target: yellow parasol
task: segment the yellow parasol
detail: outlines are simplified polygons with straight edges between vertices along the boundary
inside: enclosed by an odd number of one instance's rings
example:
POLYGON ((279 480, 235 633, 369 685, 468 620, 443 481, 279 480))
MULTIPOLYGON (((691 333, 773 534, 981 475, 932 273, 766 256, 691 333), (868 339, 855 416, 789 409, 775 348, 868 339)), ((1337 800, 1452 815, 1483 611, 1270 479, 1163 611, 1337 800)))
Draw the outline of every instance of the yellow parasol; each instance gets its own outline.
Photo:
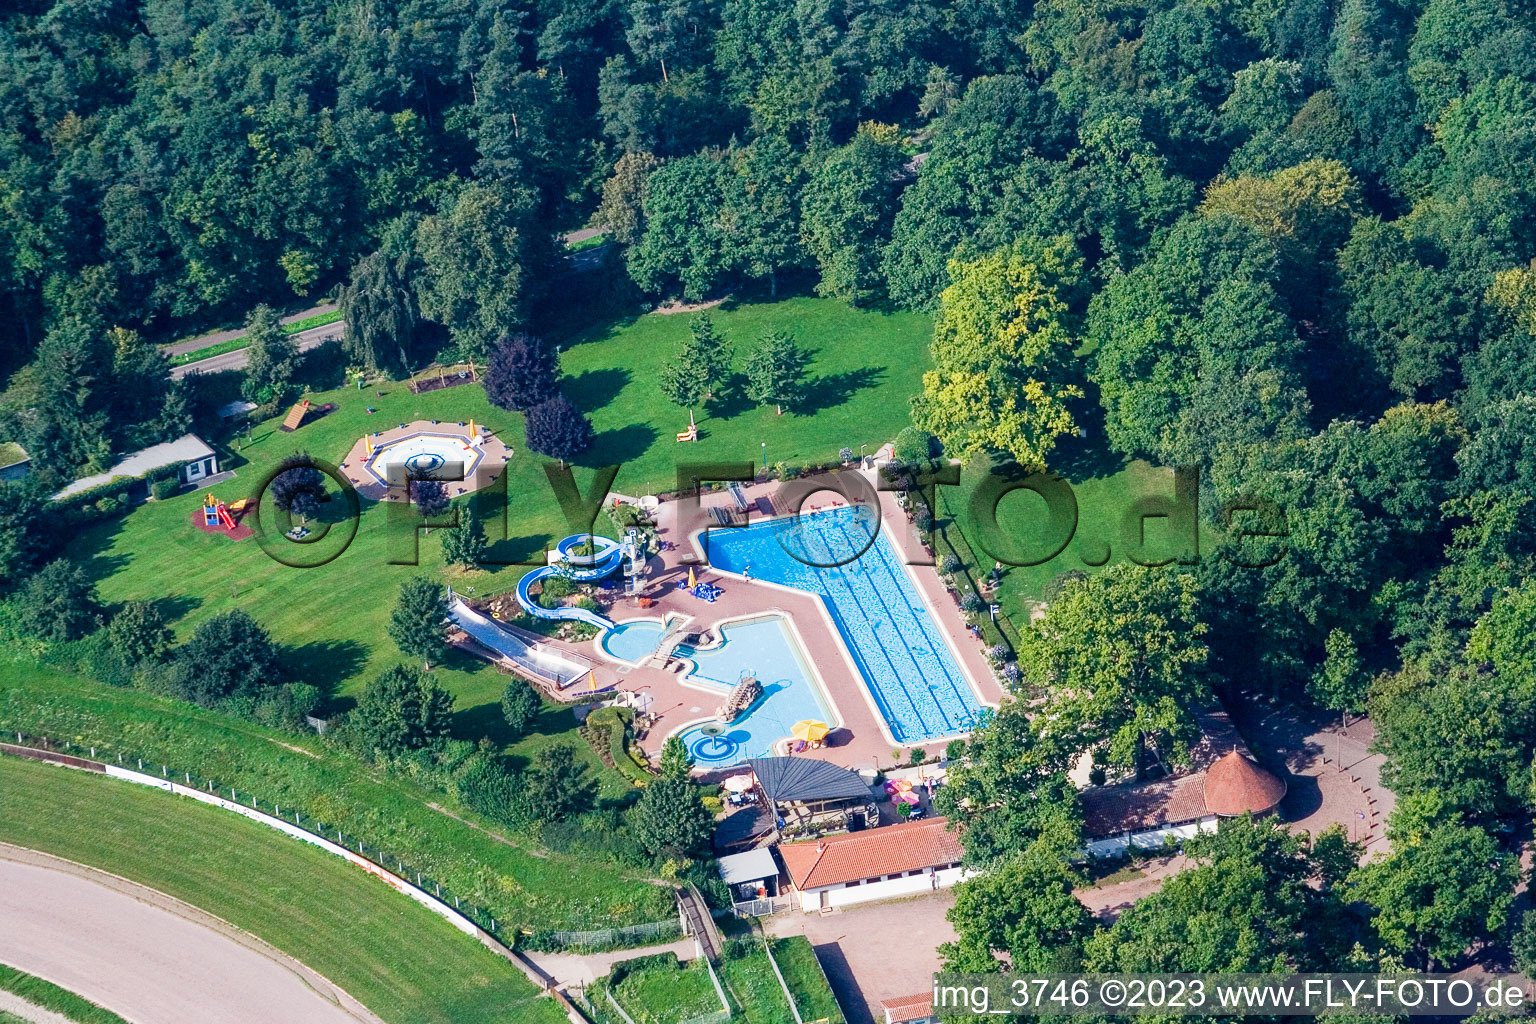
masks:
POLYGON ((818 742, 824 739, 829 731, 827 723, 815 720, 802 720, 792 726, 791 733, 795 738, 809 742, 818 742))
POLYGON ((690 567, 688 571, 688 576, 687 585, 690 590, 697 586, 697 582, 694 568, 690 567))

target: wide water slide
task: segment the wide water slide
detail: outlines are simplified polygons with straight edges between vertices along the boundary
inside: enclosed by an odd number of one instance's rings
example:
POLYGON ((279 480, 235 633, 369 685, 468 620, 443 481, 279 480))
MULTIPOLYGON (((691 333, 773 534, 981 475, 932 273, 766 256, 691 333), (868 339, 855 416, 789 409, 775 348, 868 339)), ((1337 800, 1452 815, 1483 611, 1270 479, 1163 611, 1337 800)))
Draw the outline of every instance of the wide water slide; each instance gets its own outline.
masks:
POLYGON ((455 624, 478 643, 542 677, 563 686, 571 680, 584 675, 589 671, 589 667, 538 648, 505 629, 489 618, 476 611, 455 594, 449 603, 449 616, 455 624))
POLYGON ((564 573, 577 582, 595 582, 620 569, 627 554, 627 545, 602 536, 579 534, 564 538, 556 546, 558 557, 567 565, 551 565, 533 570, 520 580, 516 592, 517 601, 527 613, 538 618, 581 621, 605 630, 613 628, 613 621, 586 609, 569 607, 544 608, 528 594, 534 583, 556 574, 564 573), (590 543, 593 551, 585 555, 572 555, 572 551, 576 546, 590 543))

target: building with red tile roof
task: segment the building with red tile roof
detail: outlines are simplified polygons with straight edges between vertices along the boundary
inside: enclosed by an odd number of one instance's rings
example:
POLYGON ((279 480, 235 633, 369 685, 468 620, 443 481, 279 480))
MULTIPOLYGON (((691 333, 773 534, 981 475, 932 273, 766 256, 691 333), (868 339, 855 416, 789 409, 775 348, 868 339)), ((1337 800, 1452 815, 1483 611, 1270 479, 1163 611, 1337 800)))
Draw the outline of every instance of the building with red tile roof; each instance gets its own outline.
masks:
POLYGON ((925 992, 917 994, 887 999, 880 1001, 881 1016, 879 1024, 929 1024, 939 1019, 933 1013, 931 993, 925 992))
POLYGON ((1288 792, 1286 783, 1261 767, 1238 750, 1234 749, 1215 762, 1204 774, 1203 789, 1204 803, 1210 812, 1223 817, 1232 817, 1244 814, 1263 815, 1274 809, 1288 792))
POLYGON ((960 865, 963 853, 956 835, 947 828, 946 818, 934 818, 831 836, 819 840, 779 845, 778 850, 794 888, 799 892, 803 909, 809 910, 902 895, 949 886, 965 874, 960 865))
POLYGON ((1214 830, 1219 819, 1248 813, 1259 817, 1276 809, 1288 789, 1285 782, 1257 764, 1224 711, 1212 708, 1201 715, 1202 738, 1191 751, 1190 764, 1174 774, 1154 780, 1091 787, 1080 793, 1088 852, 1095 856, 1122 855, 1130 845, 1155 849, 1171 839, 1183 839, 1202 831, 1214 830))

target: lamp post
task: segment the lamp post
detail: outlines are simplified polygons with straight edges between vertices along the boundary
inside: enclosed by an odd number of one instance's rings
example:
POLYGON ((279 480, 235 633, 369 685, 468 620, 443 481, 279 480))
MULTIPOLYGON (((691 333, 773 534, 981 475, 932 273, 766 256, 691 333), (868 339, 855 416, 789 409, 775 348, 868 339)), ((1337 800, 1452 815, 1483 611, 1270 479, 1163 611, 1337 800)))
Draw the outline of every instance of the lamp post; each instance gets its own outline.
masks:
POLYGON ((766 441, 761 442, 763 465, 763 471, 766 479, 768 469, 768 465, 766 447, 766 441))

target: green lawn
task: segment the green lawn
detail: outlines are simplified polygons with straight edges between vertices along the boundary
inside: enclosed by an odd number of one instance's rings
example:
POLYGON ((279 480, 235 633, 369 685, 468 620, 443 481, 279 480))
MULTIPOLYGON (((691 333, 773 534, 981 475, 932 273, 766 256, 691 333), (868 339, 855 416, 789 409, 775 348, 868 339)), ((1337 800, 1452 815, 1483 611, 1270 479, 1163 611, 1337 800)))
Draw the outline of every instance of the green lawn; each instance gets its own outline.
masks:
MULTIPOLYGON (((426 808, 434 790, 389 780, 319 741, 283 738, 183 704, 112 689, 38 667, 34 648, 18 643, 0 674, 0 725, 152 756, 304 811, 406 859, 507 921, 535 929, 599 928, 666 918, 655 889, 626 870, 499 843, 426 808), (322 755, 317 759, 279 746, 289 742, 322 755)), ((765 441, 770 462, 831 462, 841 446, 872 451, 907 423, 907 397, 918 389, 927 357, 930 321, 920 316, 855 310, 836 300, 795 299, 711 310, 719 328, 736 342, 739 366, 756 338, 768 328, 788 331, 814 352, 807 408, 781 416, 736 400, 699 413, 702 441, 680 446, 672 438, 688 416, 658 394, 655 372, 688 333, 688 315, 650 315, 615 321, 565 341, 562 356, 568 392, 594 419, 596 443, 574 468, 578 487, 589 490, 596 466, 622 465, 616 488, 633 493, 673 488, 678 460, 759 462, 765 441)), ((316 569, 291 568, 274 561, 255 538, 237 542, 193 528, 191 518, 203 499, 200 491, 141 506, 128 515, 79 528, 68 551, 92 575, 105 602, 160 601, 182 639, 212 615, 240 607, 265 625, 283 648, 289 673, 331 695, 331 707, 347 707, 369 679, 402 659, 385 631, 399 585, 413 573, 427 573, 481 596, 511 589, 528 565, 507 564, 464 573, 444 568, 437 537, 420 537, 418 565, 410 565, 412 530, 398 527, 399 506, 364 503, 352 543, 342 551, 335 533, 303 551, 342 552, 316 569)), ((497 562, 543 564, 545 545, 572 531, 555 503, 540 459, 525 450, 521 415, 493 408, 477 384, 413 395, 401 382, 311 394, 312 403, 338 407, 290 435, 272 419, 228 440, 222 461, 237 477, 212 489, 227 502, 248 494, 277 462, 299 449, 338 464, 361 435, 417 419, 478 422, 501 434, 515 452, 507 468, 508 512, 488 525, 497 562)), ((496 702, 508 678, 478 660, 454 654, 434 670, 456 699, 455 737, 507 743, 496 702)), ((629 787, 580 740, 568 711, 548 708, 533 734, 508 748, 521 758, 550 743, 568 742, 597 774, 606 796, 617 796, 629 787)))
POLYGON ((747 1024, 794 1024, 794 1017, 761 941, 753 937, 728 949, 719 969, 722 981, 739 1008, 738 1017, 744 1018, 747 1024))
MULTIPOLYGON (((16 995, 35 1006, 57 1013, 79 1024, 128 1024, 124 1019, 100 1006, 43 979, 29 975, 0 963, 0 989, 16 995)), ((0 1024, 22 1020, 0 1012, 0 1024)))
POLYGON ((558 1022, 564 1017, 552 1001, 541 998, 517 969, 437 917, 340 860, 232 814, 156 791, 64 769, 6 758, 0 761, 0 839, 108 870, 191 903, 254 934, 328 977, 388 1021, 406 1024, 421 1022, 558 1022))
POLYGON ((569 396, 591 414, 598 435, 591 456, 607 464, 622 464, 619 489, 655 491, 675 488, 678 461, 746 461, 761 466, 764 442, 770 466, 782 460, 792 465, 832 461, 841 447, 876 449, 909 422, 908 399, 920 389, 922 373, 929 363, 930 319, 916 314, 887 314, 855 309, 835 299, 794 298, 777 302, 717 307, 708 311, 718 330, 735 343, 738 371, 763 331, 786 330, 811 352, 809 400, 805 408, 778 417, 772 408, 753 407, 740 395, 711 408, 695 410, 702 440, 694 444, 677 444, 675 433, 688 427, 688 411, 672 405, 657 392, 656 375, 688 334, 691 314, 653 314, 588 331, 567 344, 561 360, 569 396))
POLYGON ((6 650, 10 660, 0 663, 0 731, 15 730, 101 748, 191 771, 334 828, 401 859, 443 885, 444 890, 488 909, 506 929, 576 929, 609 927, 668 919, 673 913, 670 892, 610 863, 550 852, 487 825, 477 829, 434 808, 452 801, 444 794, 395 773, 386 774, 319 738, 278 734, 228 716, 132 690, 118 689, 35 664, 24 651, 6 650))
POLYGON ((808 939, 802 935, 772 940, 771 947, 774 958, 796 1003, 801 1016, 806 1021, 825 1020, 832 1024, 842 1024, 844 1018, 808 939))
POLYGON ((721 1010, 721 1003, 702 959, 683 965, 674 959, 669 962, 655 963, 626 974, 612 990, 615 998, 637 1024, 672 1024, 721 1010))
MULTIPOLYGON (((689 316, 651 315, 605 327, 567 345, 562 357, 569 393, 591 414, 597 433, 593 448, 575 469, 578 486, 589 488, 594 465, 621 464, 617 488, 634 492, 674 487, 677 461, 759 461, 766 440, 770 462, 830 461, 842 446, 875 449, 907 422, 906 397, 916 391, 927 358, 928 322, 924 317, 856 311, 835 300, 793 299, 712 312, 720 328, 737 342, 739 362, 756 336, 769 327, 788 330, 817 353, 811 366, 813 409, 783 416, 737 403, 700 415, 701 442, 678 446, 672 435, 687 424, 687 413, 667 403, 654 388, 655 372, 687 332, 689 316)), ((527 567, 507 565, 464 575, 443 570, 437 538, 420 538, 420 567, 389 563, 410 554, 409 531, 388 526, 388 505, 365 503, 353 542, 338 558, 316 569, 292 569, 272 561, 254 539, 236 542, 195 529, 189 519, 202 500, 200 491, 140 507, 128 516, 85 527, 72 541, 69 552, 93 574, 104 600, 159 599, 177 616, 181 636, 207 617, 239 606, 253 614, 290 650, 290 664, 299 677, 345 696, 358 693, 365 681, 400 659, 384 631, 398 585, 413 572, 433 573, 482 594, 508 590, 527 567)), ((271 466, 298 449, 337 464, 362 434, 418 419, 475 420, 501 433, 517 452, 508 467, 509 513, 491 528, 497 560, 542 562, 544 545, 571 530, 557 509, 539 459, 524 447, 520 416, 493 408, 475 384, 412 396, 402 383, 359 390, 348 388, 310 396, 315 403, 334 402, 339 409, 287 435, 274 418, 234 441, 225 465, 239 475, 214 491, 229 501, 247 492, 271 466)), ((466 711, 497 699, 504 679, 471 659, 450 659, 438 675, 466 711)))
MULTIPOLYGON (((1036 566, 1006 566, 996 601, 1019 628, 1027 627, 1030 608, 1039 600, 1046 585, 1057 575, 1074 569, 1092 573, 1129 560, 1122 534, 1126 517, 1142 499, 1173 496, 1173 471, 1142 461, 1097 460, 1085 467, 1065 459, 1062 475, 1070 485, 1076 501, 1076 531, 1062 553, 1036 566)), ((960 487, 939 488, 940 518, 953 518, 976 553, 978 576, 990 571, 996 558, 1011 548, 1015 553, 1044 552, 1048 536, 1046 500, 1028 490, 1012 490, 996 505, 996 531, 979 523, 972 514, 971 499, 989 468, 980 460, 963 468, 960 487)), ((1153 562, 1176 554, 1174 540, 1166 519, 1148 519, 1145 523, 1145 546, 1139 557, 1153 562)), ((1202 524, 1200 540, 1202 554, 1217 540, 1210 526, 1202 524)))

